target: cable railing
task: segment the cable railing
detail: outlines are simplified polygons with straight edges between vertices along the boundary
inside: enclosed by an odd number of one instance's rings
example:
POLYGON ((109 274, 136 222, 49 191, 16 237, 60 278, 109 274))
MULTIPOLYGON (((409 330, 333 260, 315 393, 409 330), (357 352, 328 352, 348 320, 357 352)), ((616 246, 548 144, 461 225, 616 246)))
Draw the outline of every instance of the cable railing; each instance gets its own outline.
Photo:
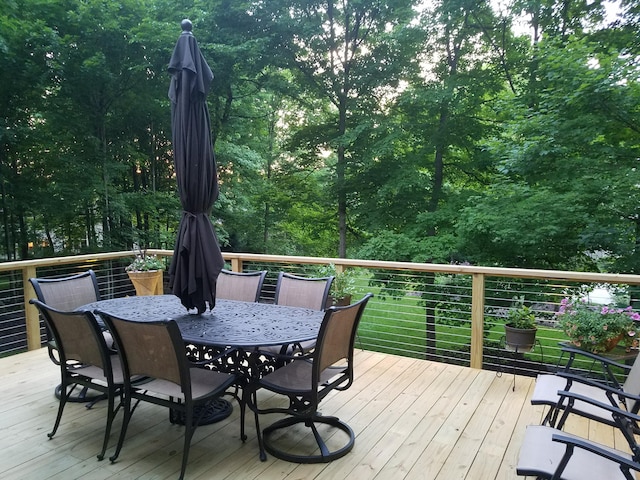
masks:
MULTIPOLYGON (((528 375, 557 366, 561 358, 560 343, 568 339, 557 326, 555 314, 563 297, 582 293, 596 286, 611 285, 624 292, 640 284, 640 276, 633 275, 589 273, 398 262, 382 262, 366 260, 231 253, 223 253, 228 268, 237 271, 268 270, 260 301, 273 301, 278 273, 282 271, 309 276, 316 275, 320 266, 331 264, 352 271, 354 300, 371 291, 375 295, 367 307, 358 331, 357 347, 390 354, 528 375), (508 311, 519 301, 523 301, 535 311, 538 330, 535 345, 531 352, 518 353, 505 349, 503 325, 508 311)), ((68 275, 91 268, 96 272, 102 299, 133 295, 135 291, 124 270, 133 256, 132 252, 108 253, 6 263, 0 264, 0 354, 4 355, 40 347, 44 340, 44 329, 37 310, 27 301, 35 296, 28 281, 29 277, 51 277, 68 275)), ((156 254, 169 260, 173 251, 149 249, 148 253, 156 254)), ((167 275, 165 271, 165 293, 167 289, 167 275)))

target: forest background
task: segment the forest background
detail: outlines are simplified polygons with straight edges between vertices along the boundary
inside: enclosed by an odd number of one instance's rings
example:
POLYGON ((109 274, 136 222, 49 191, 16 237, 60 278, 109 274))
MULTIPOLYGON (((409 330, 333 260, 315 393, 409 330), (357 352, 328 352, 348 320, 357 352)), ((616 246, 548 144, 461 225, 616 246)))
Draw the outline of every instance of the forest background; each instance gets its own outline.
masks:
POLYGON ((212 214, 223 250, 291 255, 332 256, 389 260, 640 273, 640 0, 623 0, 612 6, 600 0, 514 0, 502 3, 473 0, 253 0, 0 0, 0 257, 6 260, 128 249, 135 245, 173 249, 180 210, 173 170, 167 66, 184 17, 193 20, 195 36, 216 78, 208 98, 221 192, 212 214))

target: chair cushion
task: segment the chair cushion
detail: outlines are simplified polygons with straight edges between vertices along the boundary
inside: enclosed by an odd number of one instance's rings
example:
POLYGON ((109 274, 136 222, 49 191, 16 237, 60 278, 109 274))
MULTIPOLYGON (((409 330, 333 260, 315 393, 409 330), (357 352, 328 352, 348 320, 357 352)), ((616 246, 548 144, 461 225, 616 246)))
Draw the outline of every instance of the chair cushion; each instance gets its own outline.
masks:
MULTIPOLYGON (((546 426, 529 425, 527 429, 520 451, 520 455, 516 469, 518 475, 545 475, 549 477, 554 473, 566 450, 566 445, 552 440, 553 434, 560 433, 566 436, 579 439, 581 438, 546 426)), ((573 454, 566 467, 561 478, 565 480, 578 480, 593 479, 622 480, 626 478, 619 468, 618 463, 576 447, 573 454)), ((631 458, 628 454, 600 445, 604 449, 615 453, 620 456, 631 458)))

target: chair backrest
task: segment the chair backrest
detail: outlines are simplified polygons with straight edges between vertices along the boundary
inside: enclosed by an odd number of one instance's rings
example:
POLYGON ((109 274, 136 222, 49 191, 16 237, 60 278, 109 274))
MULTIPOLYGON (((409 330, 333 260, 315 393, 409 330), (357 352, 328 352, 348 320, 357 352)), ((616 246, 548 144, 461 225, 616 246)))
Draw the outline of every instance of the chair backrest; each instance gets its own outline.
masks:
POLYGON ((36 299, 32 299, 31 303, 39 309, 56 343, 60 358, 60 363, 65 367, 70 360, 86 365, 92 365, 100 368, 104 371, 107 378, 111 378, 111 363, 109 359, 110 353, 98 322, 94 314, 89 311, 62 311, 54 308, 36 299))
POLYGON ((190 383, 184 344, 179 329, 175 321, 143 322, 118 318, 101 311, 95 312, 104 320, 111 332, 121 356, 126 380, 136 376, 142 376, 165 380, 181 386, 184 396, 190 399, 190 383))
POLYGON ((281 305, 306 308, 318 310, 324 310, 326 305, 330 289, 334 278, 333 276, 314 278, 300 277, 280 271, 275 294, 275 303, 281 305))
POLYGON ((329 367, 339 364, 341 368, 349 377, 348 384, 341 386, 341 390, 347 388, 353 380, 353 364, 354 344, 358 326, 364 310, 369 300, 373 295, 369 292, 360 301, 345 307, 330 307, 326 312, 320 328, 313 357, 313 384, 317 385, 322 377, 322 372, 329 367))
MULTIPOLYGON (((636 358, 632 367, 628 374, 626 379, 623 385, 624 392, 629 393, 635 395, 640 395, 640 354, 636 358)), ((636 413, 640 410, 640 402, 636 402, 628 405, 629 411, 636 413)))
POLYGON ((61 311, 71 311, 83 305, 100 300, 100 294, 96 276, 92 269, 76 275, 57 278, 30 278, 29 280, 33 286, 38 300, 49 306, 61 311))
POLYGON ((218 276, 216 286, 216 298, 249 302, 258 302, 267 271, 260 271, 243 273, 230 271, 223 269, 218 276))

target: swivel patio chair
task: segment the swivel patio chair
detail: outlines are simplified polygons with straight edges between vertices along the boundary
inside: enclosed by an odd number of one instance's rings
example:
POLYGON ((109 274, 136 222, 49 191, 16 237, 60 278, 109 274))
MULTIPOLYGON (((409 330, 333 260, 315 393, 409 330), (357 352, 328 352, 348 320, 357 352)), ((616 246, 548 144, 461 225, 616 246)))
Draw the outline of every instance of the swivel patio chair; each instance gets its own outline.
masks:
MULTIPOLYGON (((132 415, 139 402, 143 401, 166 407, 184 418, 185 431, 182 463, 180 479, 184 478, 192 436, 208 406, 217 400, 231 386, 238 380, 236 374, 227 374, 201 367, 207 362, 197 365, 189 361, 185 355, 184 344, 179 328, 175 321, 159 322, 144 322, 127 320, 97 311, 111 331, 123 361, 124 377, 124 419, 116 450, 110 458, 111 462, 115 462, 121 451, 132 415), (137 386, 131 381, 137 376, 147 377, 145 383, 137 386)), ((244 442, 244 403, 240 401, 241 411, 241 437, 244 442)))
MULTIPOLYGON (((549 408, 543 420, 543 424, 562 429, 569 414, 575 414, 613 426, 616 422, 610 411, 604 410, 593 404, 576 401, 571 410, 567 410, 567 398, 562 396, 560 392, 569 391, 587 397, 596 401, 624 409, 635 414, 640 410, 640 354, 635 360, 633 366, 624 365, 613 361, 605 357, 572 347, 566 346, 562 350, 569 355, 569 360, 565 369, 554 374, 542 374, 537 377, 536 384, 530 402, 535 405, 547 405, 549 408), (577 355, 584 357, 601 366, 604 378, 600 380, 589 378, 572 370, 577 355), (628 372, 624 383, 620 384, 612 371, 612 366, 628 372)), ((635 430, 640 433, 638 426, 634 425, 635 430)))
MULTIPOLYGON (((38 300, 49 306, 61 311, 71 311, 83 305, 100 300, 100 294, 96 276, 92 269, 82 273, 69 276, 54 278, 30 278, 29 280, 33 287, 38 300)), ((45 322, 46 344, 50 358, 55 364, 59 363, 57 344, 45 322)), ((94 400, 97 398, 88 395, 88 390, 85 386, 76 396, 69 397, 66 401, 79 402, 94 400)), ((105 338, 109 347, 112 342, 109 332, 104 332, 105 338)), ((60 385, 56 389, 56 396, 60 398, 60 385)))
POLYGON ((633 426, 640 420, 639 416, 606 403, 602 403, 571 392, 564 391, 560 394, 567 399, 567 409, 571 409, 575 403, 587 404, 599 409, 607 411, 628 443, 630 454, 544 425, 528 425, 521 447, 516 471, 518 475, 531 476, 544 479, 583 480, 587 479, 632 480, 636 478, 636 472, 640 472, 640 446, 636 442, 633 426))
POLYGON ((316 348, 310 354, 291 357, 289 363, 271 373, 250 382, 246 391, 247 403, 254 412, 260 450, 260 460, 266 460, 266 451, 283 460, 301 463, 315 463, 328 462, 343 456, 353 448, 356 435, 348 425, 335 417, 323 416, 318 410, 320 402, 331 392, 346 390, 352 385, 354 378, 353 364, 355 335, 362 314, 372 294, 368 294, 357 303, 344 307, 330 307, 326 312, 318 335, 316 348), (276 432, 282 432, 299 425, 311 428, 316 445, 304 452, 298 450, 305 443, 299 441, 291 442, 291 435, 272 435, 276 432), (260 409, 257 404, 257 391, 260 387, 287 397, 289 402, 288 407, 279 407, 260 409), (259 414, 281 413, 288 415, 261 431, 259 423, 259 414), (315 424, 324 425, 328 429, 332 446, 346 433, 347 441, 337 448, 329 447, 315 424), (288 439, 293 445, 285 446, 288 439), (343 435, 330 435, 342 431, 343 435))
MULTIPOLYGON (((284 272, 280 272, 278 278, 275 294, 275 304, 287 306, 307 308, 315 310, 325 310, 330 290, 334 277, 332 276, 312 278, 308 277, 301 277, 290 274, 284 272)), ((308 352, 315 347, 316 342, 313 340, 296 345, 284 345, 265 347, 261 350, 267 353, 283 354, 290 354, 294 351, 308 352)))
POLYGON ((123 375, 120 359, 107 346, 101 328, 92 312, 86 311, 78 311, 64 312, 51 307, 38 300, 32 299, 31 303, 35 305, 41 313, 56 345, 57 360, 61 373, 61 386, 58 412, 53 429, 47 436, 51 439, 55 434, 60 424, 64 408, 73 390, 78 384, 104 393, 108 401, 107 420, 102 448, 97 458, 103 460, 113 420, 121 404, 115 405, 115 399, 120 396, 123 388, 123 375))
POLYGON ((216 298, 249 302, 258 302, 267 271, 246 272, 242 273, 223 269, 219 274, 216 285, 216 298))

